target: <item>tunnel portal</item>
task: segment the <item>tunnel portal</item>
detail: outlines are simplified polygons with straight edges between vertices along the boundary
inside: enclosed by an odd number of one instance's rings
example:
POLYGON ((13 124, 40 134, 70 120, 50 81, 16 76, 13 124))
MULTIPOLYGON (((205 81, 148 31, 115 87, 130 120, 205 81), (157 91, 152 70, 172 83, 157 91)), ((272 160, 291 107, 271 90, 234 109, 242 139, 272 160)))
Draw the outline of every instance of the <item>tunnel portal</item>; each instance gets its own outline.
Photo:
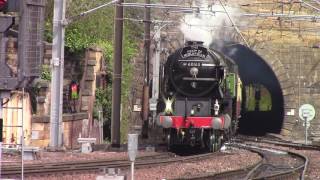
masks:
POLYGON ((267 133, 280 133, 284 118, 284 100, 280 84, 275 74, 265 60, 263 59, 252 50, 240 44, 234 44, 232 45, 224 46, 221 50, 224 54, 233 59, 238 66, 240 76, 244 86, 243 93, 243 101, 241 117, 239 121, 239 133, 249 135, 264 135, 267 133))

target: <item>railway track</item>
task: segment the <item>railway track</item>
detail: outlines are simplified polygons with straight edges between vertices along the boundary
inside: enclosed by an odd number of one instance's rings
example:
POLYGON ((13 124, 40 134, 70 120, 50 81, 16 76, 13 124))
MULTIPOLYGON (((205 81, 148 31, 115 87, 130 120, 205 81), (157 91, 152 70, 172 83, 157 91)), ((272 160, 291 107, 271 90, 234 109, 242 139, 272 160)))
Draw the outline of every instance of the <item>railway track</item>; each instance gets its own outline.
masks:
POLYGON ((250 145, 240 144, 236 144, 232 145, 235 146, 253 151, 259 153, 263 158, 262 162, 255 167, 248 173, 244 179, 298 179, 303 179, 307 166, 308 162, 308 158, 300 154, 289 151, 280 150, 267 147, 250 145))
MULTIPOLYGON (((35 175, 39 175, 50 174, 71 172, 86 171, 94 171, 100 170, 104 168, 121 168, 125 169, 130 167, 130 162, 127 160, 91 160, 89 161, 85 161, 63 162, 51 163, 39 164, 25 165, 24 172, 25 176, 35 175)), ((203 154, 183 157, 179 156, 175 156, 174 154, 170 153, 165 154, 141 157, 136 159, 135 165, 137 168, 147 166, 151 166, 170 163, 179 162, 191 161, 208 158, 215 154, 203 154)), ((8 166, 2 167, 2 177, 10 178, 13 177, 17 177, 21 175, 21 166, 15 165, 17 166, 8 166)))
MULTIPOLYGON (((267 143, 260 139, 254 138, 250 140, 238 139, 227 145, 234 148, 245 149, 256 153, 261 156, 261 160, 249 167, 245 167, 241 169, 219 173, 211 174, 213 173, 202 174, 198 176, 180 177, 178 179, 294 179, 303 178, 308 161, 306 157, 289 151, 272 149, 266 145, 272 144, 280 145, 277 143, 284 143, 277 141, 271 141, 267 143), (260 144, 263 142, 264 146, 260 144)), ((82 161, 51 163, 39 164, 25 165, 24 172, 26 176, 43 175, 50 174, 71 173, 85 171, 98 171, 107 168, 115 168, 126 169, 130 167, 130 162, 127 160, 103 160, 94 160, 82 161)), ((211 154, 204 154, 189 156, 176 156, 176 154, 170 153, 163 153, 163 154, 143 156, 138 158, 135 163, 137 168, 147 168, 152 166, 180 162, 186 162, 197 161, 208 158, 211 156, 217 155, 217 153, 211 154)), ((14 166, 6 166, 2 168, 2 175, 6 178, 12 178, 19 177, 21 173, 21 168, 18 164, 14 166)), ((293 143, 293 147, 301 149, 313 149, 316 147, 304 146, 301 144, 293 143)), ((290 146, 287 141, 284 146, 290 146)))
POLYGON ((270 137, 261 137, 243 136, 239 136, 233 139, 235 142, 244 143, 250 142, 255 143, 264 143, 269 144, 286 147, 289 147, 297 149, 312 150, 320 150, 320 146, 314 145, 304 144, 300 143, 296 143, 289 141, 284 140, 270 137))
POLYGON ((255 145, 249 145, 236 143, 228 144, 228 146, 235 148, 239 148, 248 150, 257 153, 261 156, 261 160, 255 164, 249 167, 245 167, 241 169, 212 174, 209 173, 191 177, 179 177, 179 179, 200 179, 198 180, 211 179, 220 180, 226 179, 230 180, 247 179, 303 179, 306 169, 308 162, 308 158, 302 155, 288 151, 286 151, 275 149, 267 148, 255 145))

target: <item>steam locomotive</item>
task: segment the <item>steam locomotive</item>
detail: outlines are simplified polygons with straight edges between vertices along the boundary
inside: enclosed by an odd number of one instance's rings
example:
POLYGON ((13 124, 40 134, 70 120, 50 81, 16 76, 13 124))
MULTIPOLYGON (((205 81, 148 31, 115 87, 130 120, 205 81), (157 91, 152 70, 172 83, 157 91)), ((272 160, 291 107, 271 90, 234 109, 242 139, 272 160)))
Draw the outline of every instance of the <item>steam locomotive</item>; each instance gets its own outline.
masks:
POLYGON ((212 152, 219 150, 223 143, 229 139, 235 134, 240 114, 241 100, 241 81, 238 75, 238 70, 236 64, 229 58, 215 50, 204 47, 202 42, 194 41, 188 41, 186 45, 169 55, 162 69, 162 75, 160 75, 160 93, 162 97, 158 101, 158 108, 157 125, 163 128, 164 135, 169 150, 175 146, 180 145, 200 146, 212 152))

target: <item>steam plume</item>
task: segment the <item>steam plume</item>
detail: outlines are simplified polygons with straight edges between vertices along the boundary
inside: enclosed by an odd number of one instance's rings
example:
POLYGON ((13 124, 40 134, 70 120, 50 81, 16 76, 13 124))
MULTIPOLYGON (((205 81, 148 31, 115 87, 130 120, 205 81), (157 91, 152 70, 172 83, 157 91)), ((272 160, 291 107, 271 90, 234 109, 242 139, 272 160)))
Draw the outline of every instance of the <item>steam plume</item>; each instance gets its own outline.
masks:
MULTIPOLYGON (((221 38, 221 32, 223 32, 222 34, 226 35, 225 32, 232 30, 232 24, 228 18, 222 6, 218 3, 214 4, 215 3, 209 3, 205 0, 194 2, 193 1, 194 5, 201 5, 200 11, 192 14, 188 14, 184 16, 180 25, 180 29, 183 33, 185 37, 185 40, 203 41, 205 46, 209 46, 213 41, 221 38)), ((234 19, 236 19, 236 15, 239 11, 236 9, 231 7, 225 6, 226 10, 231 16, 234 19)))

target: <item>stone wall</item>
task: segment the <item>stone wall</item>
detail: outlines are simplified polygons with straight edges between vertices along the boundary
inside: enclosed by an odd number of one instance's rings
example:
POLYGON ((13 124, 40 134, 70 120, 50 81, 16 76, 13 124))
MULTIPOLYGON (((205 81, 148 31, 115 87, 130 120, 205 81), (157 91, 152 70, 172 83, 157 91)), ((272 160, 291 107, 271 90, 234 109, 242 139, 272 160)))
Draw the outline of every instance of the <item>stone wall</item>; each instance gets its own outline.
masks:
MULTIPOLYGON (((100 129, 97 122, 94 121, 92 116, 95 98, 96 82, 96 77, 104 71, 102 54, 101 50, 95 48, 91 48, 87 50, 84 58, 80 56, 68 55, 65 58, 64 89, 64 99, 63 129, 63 145, 67 148, 78 148, 77 137, 96 137, 99 144, 100 136, 100 129), (79 99, 74 101, 76 106, 74 110, 70 111, 72 105, 69 96, 69 89, 71 80, 77 82, 81 86, 79 99)), ((36 79, 26 90, 24 98, 24 106, 23 113, 21 109, 4 109, 4 126, 16 126, 21 124, 23 116, 25 140, 26 145, 45 147, 49 146, 50 132, 50 104, 51 92, 50 80, 36 79)), ((17 39, 13 37, 9 37, 7 43, 7 52, 6 61, 14 75, 17 71, 17 39)), ((15 127, 4 127, 4 143, 19 143, 21 139, 21 133, 19 128, 15 127)), ((52 44, 45 43, 43 64, 43 68, 47 68, 47 73, 50 77, 50 72, 52 53, 52 44)), ((22 107, 22 91, 13 91, 9 100, 6 105, 9 107, 22 107)))
POLYGON ((81 80, 80 87, 80 97, 79 101, 80 105, 80 112, 91 112, 89 113, 88 114, 88 128, 84 135, 86 137, 93 135, 93 133, 97 131, 96 126, 94 126, 94 122, 93 115, 95 99, 95 92, 97 87, 97 81, 96 77, 102 72, 104 71, 103 66, 104 65, 103 61, 103 57, 102 50, 98 48, 89 48, 86 52, 86 56, 84 64, 84 73, 81 80))
MULTIPOLYGON (((65 62, 64 89, 64 95, 63 102, 64 106, 63 123, 63 145, 67 148, 78 148, 77 137, 93 137, 97 138, 97 142, 100 143, 100 128, 92 117, 95 99, 96 81, 96 76, 103 71, 103 59, 101 50, 95 48, 91 48, 86 51, 85 57, 83 60, 70 56, 66 57, 65 62), (79 99, 71 101, 69 95, 69 89, 71 81, 76 81, 80 87, 79 95, 80 93, 79 99), (72 112, 70 110, 73 102, 76 105, 72 112)), ((42 147, 46 147, 49 145, 50 125, 50 84, 48 81, 38 80, 36 83, 38 89, 37 104, 37 110, 32 119, 32 138, 31 145, 42 147)), ((49 59, 51 58, 51 44, 46 45, 44 64, 49 63, 49 59)))
POLYGON ((311 123, 309 135, 317 134, 320 129, 319 125, 320 121, 317 114, 320 114, 320 105, 319 101, 320 95, 319 77, 318 74, 320 69, 319 65, 320 49, 316 49, 311 47, 302 46, 298 46, 291 44, 270 44, 272 43, 266 45, 262 48, 258 46, 255 47, 256 52, 263 57, 273 70, 275 73, 281 85, 282 91, 284 98, 284 108, 285 116, 282 130, 282 134, 293 139, 304 139, 304 129, 303 122, 299 117, 299 107, 303 104, 312 104, 316 110, 316 117, 311 123))
MULTIPOLYGON (((63 117, 63 143, 64 147, 71 149, 74 148, 79 148, 80 146, 77 141, 78 136, 79 137, 83 137, 82 134, 85 134, 86 130, 88 114, 86 113, 78 113, 74 114, 64 114, 63 117)), ((33 116, 32 119, 32 125, 31 129, 32 133, 31 143, 30 144, 31 146, 44 147, 48 147, 48 146, 50 142, 50 117, 48 116, 33 116)))

